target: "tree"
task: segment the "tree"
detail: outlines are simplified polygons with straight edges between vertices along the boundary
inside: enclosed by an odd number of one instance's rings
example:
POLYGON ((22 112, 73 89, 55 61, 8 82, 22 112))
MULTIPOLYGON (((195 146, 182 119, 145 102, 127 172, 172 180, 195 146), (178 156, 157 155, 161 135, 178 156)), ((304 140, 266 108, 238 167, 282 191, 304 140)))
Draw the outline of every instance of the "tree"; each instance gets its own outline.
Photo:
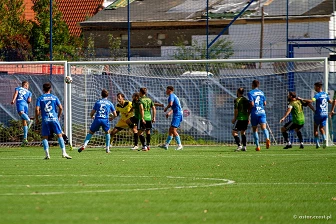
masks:
POLYGON ((1 59, 6 61, 21 60, 29 60, 32 55, 32 50, 31 46, 29 42, 30 32, 32 26, 31 22, 25 20, 24 15, 24 9, 23 0, 0 0, 0 47, 1 59))
MULTIPOLYGON (((179 48, 175 51, 173 57, 178 60, 190 60, 207 59, 207 47, 205 42, 201 43, 195 40, 192 42, 191 46, 186 46, 184 39, 180 37, 175 45, 179 48)), ((209 59, 225 59, 231 57, 234 53, 231 41, 224 39, 220 39, 215 42, 209 49, 209 59)))
POLYGON ((119 37, 114 37, 113 34, 109 34, 108 37, 109 47, 110 53, 110 57, 115 61, 116 61, 121 58, 125 57, 125 55, 121 49, 121 38, 119 37))
MULTIPOLYGON (((79 58, 79 49, 82 44, 81 40, 77 37, 71 36, 67 25, 62 18, 62 14, 57 8, 55 1, 53 1, 52 9, 53 13, 52 18, 52 34, 53 60, 75 60, 79 58)), ((32 9, 33 9, 35 13, 35 20, 31 23, 33 23, 32 34, 30 41, 33 48, 33 54, 35 60, 50 60, 50 49, 49 51, 50 43, 50 0, 33 0, 34 5, 32 9)))

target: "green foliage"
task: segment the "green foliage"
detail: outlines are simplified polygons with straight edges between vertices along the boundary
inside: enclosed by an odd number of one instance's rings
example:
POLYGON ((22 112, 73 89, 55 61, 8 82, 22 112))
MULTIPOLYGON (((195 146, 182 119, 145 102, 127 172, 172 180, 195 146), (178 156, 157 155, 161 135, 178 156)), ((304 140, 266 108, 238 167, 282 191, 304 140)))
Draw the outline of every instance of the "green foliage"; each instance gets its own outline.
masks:
MULTIPOLYGON (((1 142, 21 142, 23 137, 22 121, 20 120, 10 120, 9 122, 9 126, 7 127, 2 124, 0 124, 0 138, 1 142)), ((28 141, 40 141, 41 139, 40 130, 41 132, 40 128, 33 125, 29 131, 28 132, 28 141)))
POLYGON ((95 45, 94 34, 92 33, 91 32, 87 40, 87 48, 86 59, 89 60, 94 60, 96 55, 95 52, 95 45))
POLYGON ((0 3, 0 49, 1 59, 6 61, 21 60, 28 60, 31 58, 32 52, 31 46, 29 42, 30 32, 32 26, 31 22, 24 19, 24 8, 23 0, 1 0, 0 3))
MULTIPOLYGON (((173 57, 178 60, 192 60, 207 59, 207 48, 206 43, 203 42, 201 43, 195 40, 192 42, 191 46, 187 46, 183 37, 179 37, 177 43, 174 45, 178 47, 178 48, 174 54, 173 57)), ((225 39, 221 39, 219 40, 218 40, 213 44, 209 50, 209 59, 226 59, 231 57, 234 53, 232 43, 231 41, 225 39)))
MULTIPOLYGON (((62 18, 62 14, 58 9, 55 1, 53 1, 52 12, 53 10, 52 27, 52 32, 53 60, 76 60, 80 57, 78 53, 81 46, 81 42, 79 38, 70 35, 68 27, 62 18)), ((30 41, 33 47, 33 54, 35 60, 50 60, 50 52, 49 48, 50 44, 50 11, 49 0, 36 0, 34 3, 33 9, 35 13, 35 20, 31 23, 33 23, 32 34, 30 41)))
POLYGON ((108 36, 108 40, 110 53, 110 57, 115 61, 122 57, 125 57, 125 54, 122 52, 121 47, 121 38, 119 37, 114 37, 113 34, 109 34, 108 36))

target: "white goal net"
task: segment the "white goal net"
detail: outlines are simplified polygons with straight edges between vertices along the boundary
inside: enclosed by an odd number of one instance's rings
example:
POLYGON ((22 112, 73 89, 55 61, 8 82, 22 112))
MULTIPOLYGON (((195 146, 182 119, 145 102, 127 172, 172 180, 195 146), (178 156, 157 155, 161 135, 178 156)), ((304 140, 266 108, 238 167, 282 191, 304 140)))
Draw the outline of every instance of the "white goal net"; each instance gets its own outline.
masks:
MULTIPOLYGON (((28 115, 31 119, 34 118, 35 106, 37 98, 44 93, 42 87, 45 82, 52 82, 52 93, 56 95, 60 99, 63 104, 67 105, 66 99, 62 98, 67 95, 66 93, 67 90, 63 80, 67 73, 67 62, 63 61, 35 61, 31 62, 0 62, 0 145, 9 145, 16 146, 22 144, 23 134, 21 119, 17 112, 16 103, 11 104, 16 87, 21 87, 23 81, 29 81, 29 90, 32 94, 31 101, 28 108, 28 115)), ((41 145, 41 124, 34 123, 28 131, 27 139, 29 143, 28 145, 41 145)), ((66 120, 62 115, 61 122, 62 127, 66 127, 66 120)), ((54 136, 50 135, 50 141, 55 141, 54 136)))
MULTIPOLYGON (((272 142, 279 144, 283 143, 283 138, 280 129, 283 124, 278 124, 287 109, 287 91, 295 91, 301 98, 311 98, 313 94, 313 86, 315 82, 320 81, 324 82, 324 90, 335 89, 335 78, 333 73, 329 78, 328 66, 327 58, 301 58, 299 59, 278 59, 204 60, 184 61, 180 60, 160 61, 104 62, 100 61, 68 62, 68 71, 73 80, 69 90, 70 95, 68 108, 70 109, 68 131, 73 144, 77 146, 82 144, 92 121, 89 115, 95 101, 101 98, 100 94, 103 88, 109 91, 109 100, 116 104, 116 96, 119 92, 124 94, 130 102, 133 93, 138 92, 141 87, 146 87, 148 91, 148 96, 155 102, 167 104, 166 88, 169 84, 175 88, 175 93, 181 101, 184 117, 179 131, 183 144, 187 145, 208 144, 233 144, 234 140, 231 134, 233 113, 233 103, 238 88, 243 87, 247 97, 247 92, 251 90, 251 84, 254 79, 260 80, 260 88, 265 94, 267 99, 266 114, 272 142)), ((152 131, 152 145, 160 144, 165 141, 170 123, 170 119, 166 119, 162 108, 157 108, 156 122, 152 131)), ((305 108, 306 122, 302 130, 303 138, 306 143, 313 143, 313 113, 309 108, 305 108)), ((113 140, 112 146, 132 146, 133 136, 129 129, 118 133, 113 140)), ((91 140, 89 146, 104 146, 104 136, 102 132, 97 132, 91 140)), ((253 145, 253 139, 250 128, 247 132, 247 141, 253 145)), ((294 133, 290 133, 290 140, 295 143, 298 139, 294 133)), ((114 119, 111 125, 112 129, 118 119, 114 119)), ((266 141, 260 133, 261 142, 266 141)))

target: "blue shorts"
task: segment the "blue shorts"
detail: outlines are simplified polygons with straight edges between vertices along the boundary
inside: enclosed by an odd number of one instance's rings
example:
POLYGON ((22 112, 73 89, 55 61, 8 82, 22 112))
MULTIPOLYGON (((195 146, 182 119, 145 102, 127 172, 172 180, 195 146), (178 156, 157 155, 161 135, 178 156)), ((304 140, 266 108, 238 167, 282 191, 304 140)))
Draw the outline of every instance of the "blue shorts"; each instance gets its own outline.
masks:
POLYGON ((317 125, 324 127, 326 126, 327 118, 327 116, 324 117, 318 116, 315 115, 314 118, 314 123, 317 125))
POLYGON ((28 115, 28 104, 17 104, 17 112, 20 113, 22 111, 26 114, 28 115))
POLYGON ((62 130, 60 125, 59 122, 52 121, 50 122, 42 122, 42 130, 41 132, 42 136, 49 136, 54 133, 58 135, 58 134, 62 134, 62 130))
POLYGON ((257 126, 259 124, 267 123, 266 118, 266 114, 255 114, 251 113, 251 125, 253 126, 257 126))
POLYGON ((180 124, 181 123, 183 119, 183 115, 174 115, 173 113, 172 123, 171 121, 171 126, 175 128, 179 128, 180 124))
POLYGON ((101 126, 102 128, 106 133, 110 128, 109 120, 107 119, 95 119, 91 125, 90 130, 92 132, 100 131, 99 130, 101 126))

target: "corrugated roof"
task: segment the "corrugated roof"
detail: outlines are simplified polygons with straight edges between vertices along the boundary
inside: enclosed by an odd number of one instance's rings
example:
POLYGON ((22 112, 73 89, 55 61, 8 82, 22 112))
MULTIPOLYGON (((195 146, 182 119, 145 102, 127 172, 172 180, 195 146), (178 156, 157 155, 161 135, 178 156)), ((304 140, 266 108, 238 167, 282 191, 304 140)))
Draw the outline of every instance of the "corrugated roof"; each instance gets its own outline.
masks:
MULTIPOLYGON (((139 21, 175 21, 199 19, 199 15, 203 13, 203 18, 206 7, 206 0, 159 0, 145 0, 143 1, 135 1, 130 4, 130 16, 132 22, 139 21)), ((332 0, 289 0, 289 15, 296 16, 305 15, 308 11, 310 15, 330 15, 332 12, 332 7, 322 7, 329 4, 324 4, 327 2, 332 2, 332 0)), ((250 6, 242 17, 243 18, 254 16, 259 17, 261 12, 260 8, 264 5, 264 12, 266 16, 286 16, 287 0, 255 0, 250 6)), ((248 4, 248 0, 209 0, 209 16, 216 18, 229 18, 237 14, 248 4)), ((97 14, 93 17, 85 21, 89 22, 122 22, 127 21, 127 7, 112 7, 110 11, 108 6, 107 8, 97 14)), ((117 0, 113 3, 123 4, 126 0, 117 0)))

